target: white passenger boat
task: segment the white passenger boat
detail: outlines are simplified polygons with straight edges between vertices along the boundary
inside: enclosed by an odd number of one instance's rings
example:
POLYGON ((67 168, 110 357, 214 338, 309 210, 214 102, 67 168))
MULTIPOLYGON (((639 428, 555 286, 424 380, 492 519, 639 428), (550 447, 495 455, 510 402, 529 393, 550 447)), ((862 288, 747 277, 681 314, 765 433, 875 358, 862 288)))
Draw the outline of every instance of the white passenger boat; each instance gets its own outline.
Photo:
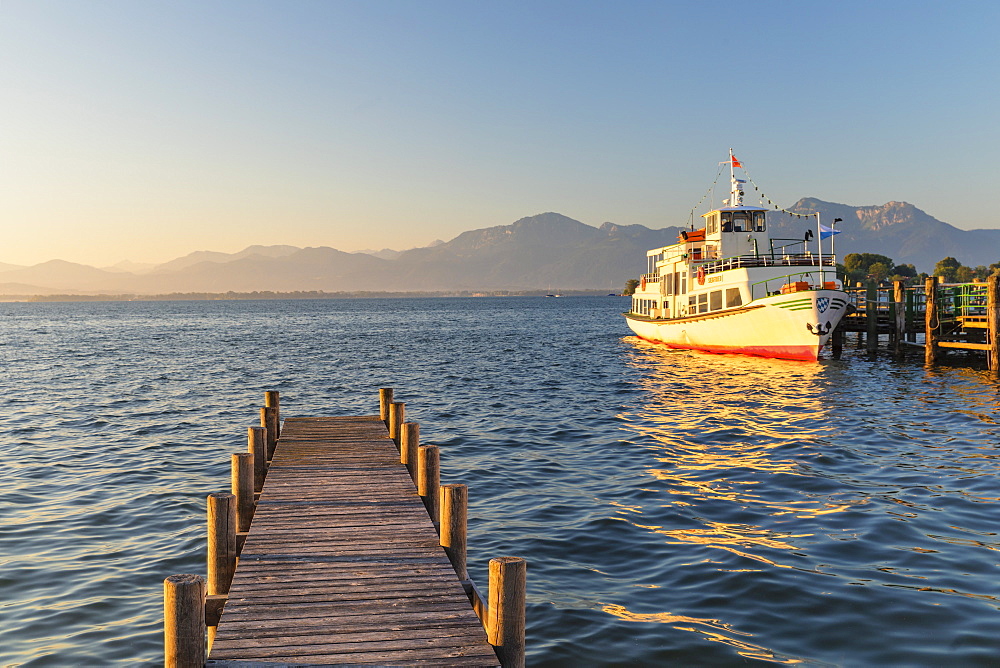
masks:
POLYGON ((811 223, 800 239, 771 239, 767 229, 768 208, 743 205, 745 179, 738 179, 736 169, 743 166, 730 152, 729 167, 732 193, 723 206, 702 215, 704 227, 680 233, 679 243, 647 251, 647 273, 643 274, 626 317, 628 325, 639 337, 675 348, 815 361, 848 308, 848 297, 836 275, 836 259, 832 252, 823 254, 822 241, 837 231, 822 225, 816 212, 814 235, 811 223))

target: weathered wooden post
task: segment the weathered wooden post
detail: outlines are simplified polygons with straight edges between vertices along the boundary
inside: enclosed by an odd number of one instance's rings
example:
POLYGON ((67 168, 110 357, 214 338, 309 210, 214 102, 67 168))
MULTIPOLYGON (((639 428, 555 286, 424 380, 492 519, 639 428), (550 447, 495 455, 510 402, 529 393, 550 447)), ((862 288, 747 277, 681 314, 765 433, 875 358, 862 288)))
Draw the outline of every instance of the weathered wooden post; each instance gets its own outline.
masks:
POLYGON ((206 658, 206 634, 205 611, 206 587, 204 577, 190 574, 168 576, 164 581, 164 663, 166 668, 203 668, 206 658))
POLYGON ((440 544, 445 550, 455 570, 459 580, 468 580, 467 563, 467 522, 468 488, 463 484, 440 485, 440 544))
POLYGON ((440 467, 438 446, 428 445, 430 446, 419 446, 417 456, 417 490, 436 528, 439 523, 439 512, 438 508, 440 480, 439 465, 440 467))
POLYGON ((260 426, 266 430, 267 453, 268 462, 272 459, 277 440, 277 423, 276 419, 277 413, 275 407, 262 407, 260 410, 260 426))
POLYGON ((405 422, 401 426, 400 447, 400 462, 405 465, 410 473, 412 479, 416 482, 416 476, 419 441, 419 423, 405 422))
POLYGON ((389 436, 399 448, 400 442, 400 436, 401 426, 405 420, 405 403, 399 402, 393 402, 390 404, 389 417, 389 424, 388 426, 389 436))
POLYGON ((1000 274, 995 273, 988 277, 987 286, 987 305, 988 335, 990 346, 988 353, 990 370, 1000 374, 1000 274))
POLYGON ((253 454, 254 466, 254 492, 259 494, 262 489, 267 468, 266 431, 263 427, 248 427, 248 451, 253 454))
POLYGON ((275 441, 280 437, 280 392, 271 390, 273 391, 265 391, 265 407, 274 408, 275 432, 275 441))
POLYGON ((379 392, 380 408, 380 417, 387 427, 389 422, 389 407, 393 402, 393 388, 380 388, 379 392))
POLYGON ((876 283, 873 281, 868 281, 866 288, 866 303, 865 307, 866 313, 866 350, 869 352, 876 352, 878 344, 878 295, 876 283))
POLYGON ((523 668, 525 664, 526 579, 526 563, 524 559, 516 557, 492 558, 489 563, 488 624, 486 629, 489 642, 493 645, 501 665, 505 668, 523 668))
POLYGON ((843 322, 840 322, 834 330, 831 337, 832 355, 832 359, 841 359, 844 339, 844 331, 842 327, 843 322))
POLYGON ((236 497, 230 493, 216 493, 208 495, 208 527, 207 560, 208 564, 207 595, 228 594, 236 564, 236 497))
POLYGON ((905 281, 898 280, 893 282, 894 323, 893 332, 894 330, 894 353, 899 354, 902 349, 902 345, 905 329, 905 281))
MULTIPOLYGON (((245 533, 249 531, 254 510, 254 454, 249 452, 233 453, 231 463, 231 482, 232 492, 236 500, 237 533, 245 533)), ((241 550, 240 540, 237 537, 237 555, 241 550)))
POLYGON ((937 311, 937 290, 938 276, 929 276, 925 282, 925 365, 935 365, 937 358, 937 329, 940 323, 937 311))

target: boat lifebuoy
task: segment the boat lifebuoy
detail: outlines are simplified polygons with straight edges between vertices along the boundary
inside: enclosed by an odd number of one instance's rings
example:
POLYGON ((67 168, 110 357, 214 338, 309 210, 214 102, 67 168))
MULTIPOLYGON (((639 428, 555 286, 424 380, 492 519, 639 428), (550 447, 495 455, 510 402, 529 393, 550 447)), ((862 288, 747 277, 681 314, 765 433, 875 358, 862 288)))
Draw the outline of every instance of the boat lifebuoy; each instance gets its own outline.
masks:
POLYGON ((641 285, 640 289, 644 291, 646 287, 646 279, 644 275, 641 280, 641 285))
POLYGON ((699 285, 704 285, 705 281, 705 272, 704 267, 699 267, 697 271, 697 281, 699 285))

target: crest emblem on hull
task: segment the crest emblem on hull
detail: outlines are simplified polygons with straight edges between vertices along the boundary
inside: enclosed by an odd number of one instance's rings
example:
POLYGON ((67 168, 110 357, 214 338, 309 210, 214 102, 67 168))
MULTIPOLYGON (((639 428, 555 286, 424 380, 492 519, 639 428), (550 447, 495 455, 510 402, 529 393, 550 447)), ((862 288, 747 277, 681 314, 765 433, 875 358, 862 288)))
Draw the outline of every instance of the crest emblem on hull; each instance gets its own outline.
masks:
POLYGON ((822 297, 817 299, 817 306, 820 313, 824 313, 828 308, 830 304, 830 298, 822 297))

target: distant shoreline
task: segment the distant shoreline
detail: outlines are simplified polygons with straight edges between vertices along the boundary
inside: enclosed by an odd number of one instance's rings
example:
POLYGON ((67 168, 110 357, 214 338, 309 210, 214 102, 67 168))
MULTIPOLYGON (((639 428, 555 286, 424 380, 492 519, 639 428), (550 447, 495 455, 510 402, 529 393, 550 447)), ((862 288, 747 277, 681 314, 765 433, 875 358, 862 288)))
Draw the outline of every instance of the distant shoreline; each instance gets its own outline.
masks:
MULTIPOLYGON (((479 291, 462 291, 388 292, 365 291, 343 291, 339 292, 307 291, 278 292, 268 291, 212 293, 199 292, 146 295, 129 294, 107 295, 58 294, 46 295, 0 295, 0 302, 8 303, 21 302, 113 302, 136 301, 236 301, 259 300, 312 300, 382 298, 471 298, 494 297, 544 297, 551 293, 545 290, 533 290, 513 291, 509 290, 479 291)), ((557 296, 610 296, 609 292, 602 290, 562 290, 557 296)))

